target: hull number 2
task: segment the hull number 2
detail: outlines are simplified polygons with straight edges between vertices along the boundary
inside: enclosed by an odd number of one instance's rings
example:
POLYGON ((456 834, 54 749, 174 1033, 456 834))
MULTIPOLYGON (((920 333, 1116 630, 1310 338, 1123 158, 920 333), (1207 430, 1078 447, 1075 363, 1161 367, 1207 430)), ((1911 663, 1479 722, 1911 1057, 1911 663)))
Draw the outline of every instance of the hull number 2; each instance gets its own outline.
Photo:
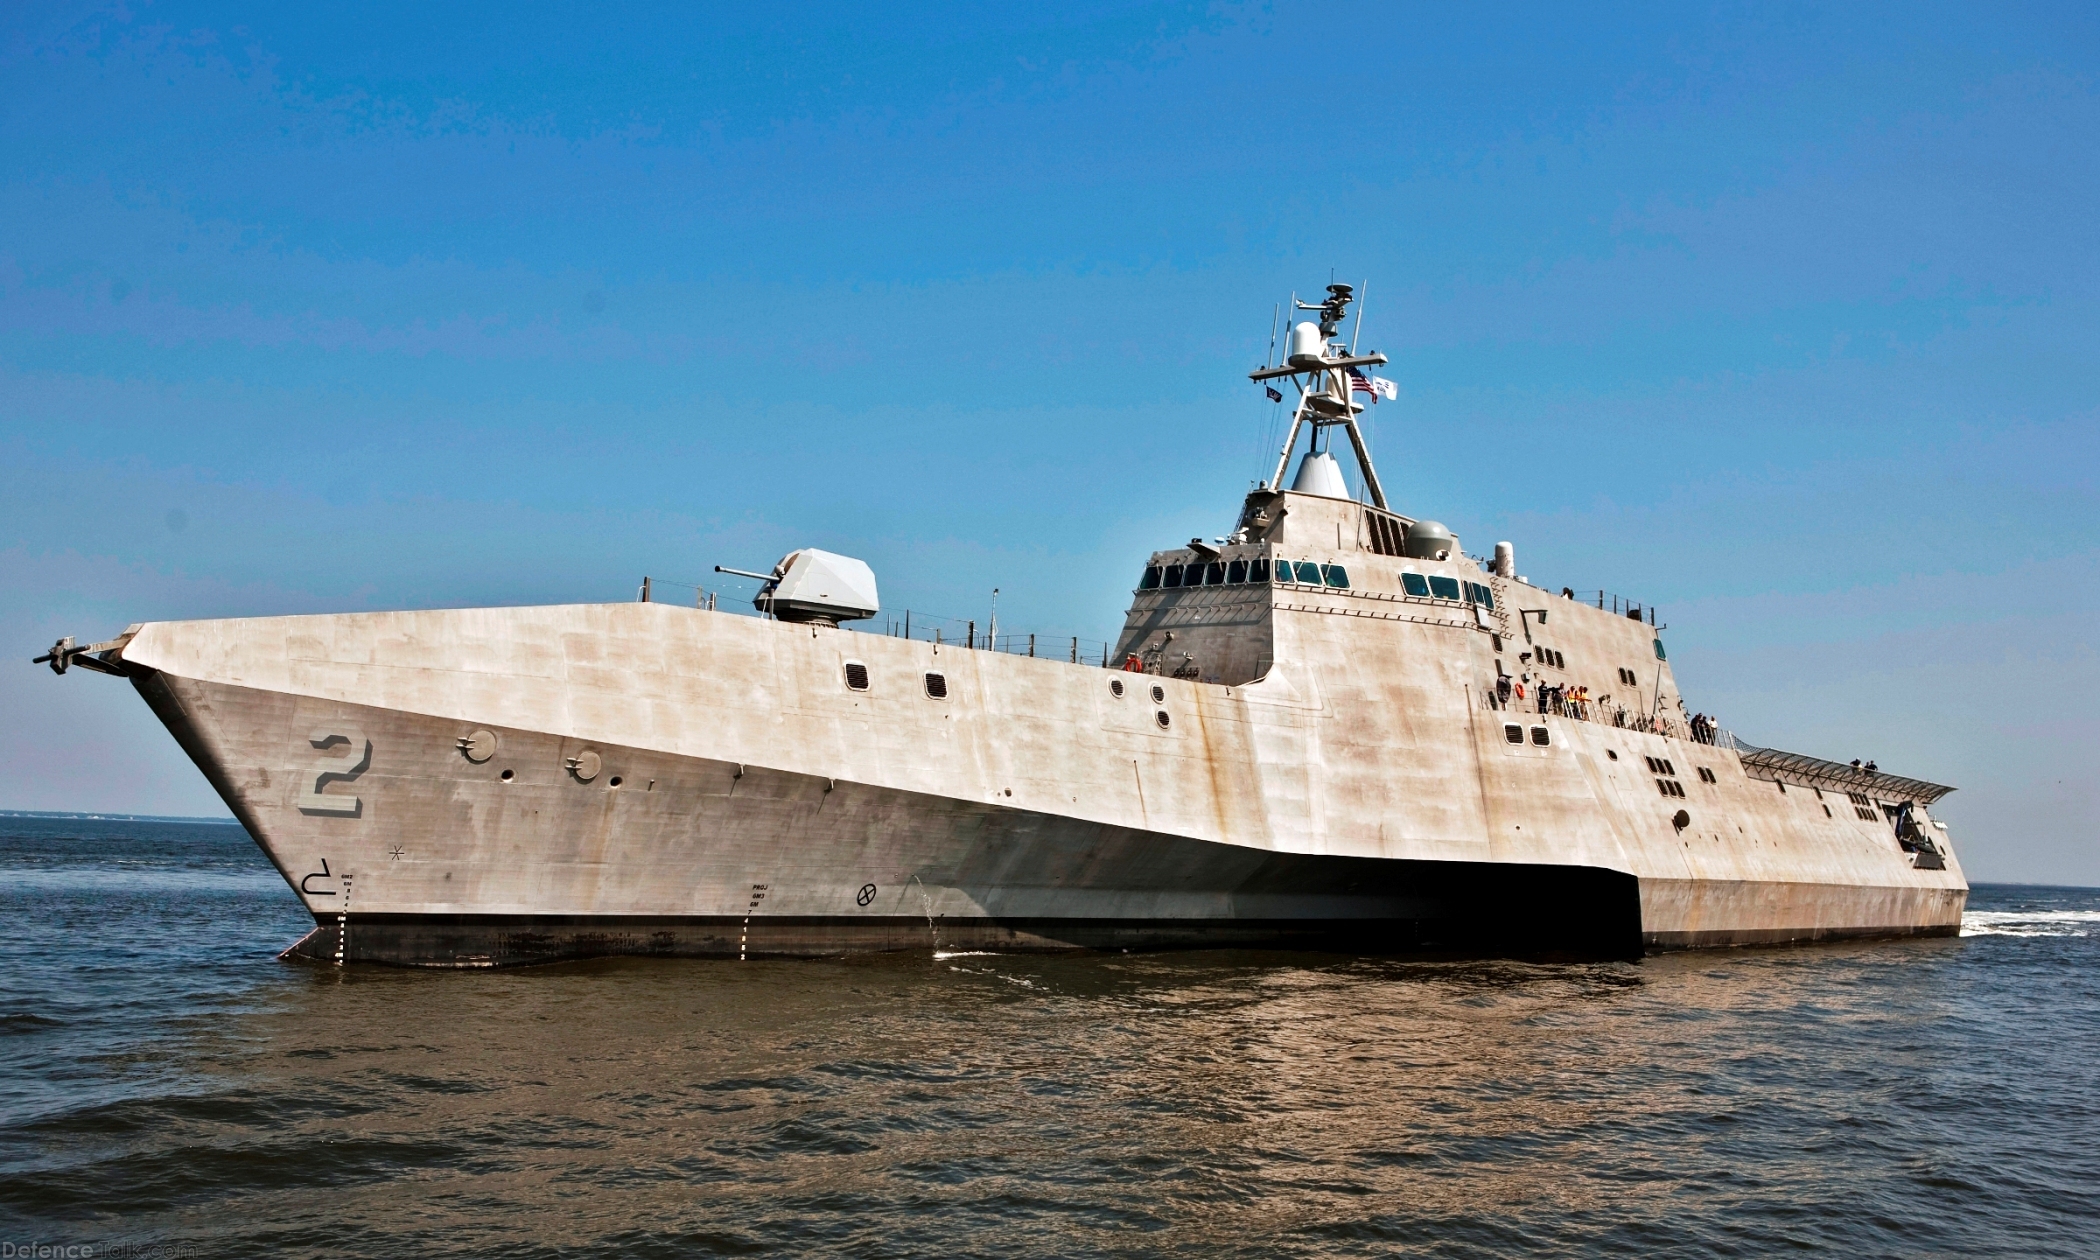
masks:
POLYGON ((359 817, 362 811, 361 798, 344 792, 329 794, 325 790, 331 782, 355 780, 370 767, 373 746, 361 732, 353 728, 334 726, 315 730, 306 740, 315 752, 315 761, 301 775, 302 789, 295 804, 305 814, 359 817))

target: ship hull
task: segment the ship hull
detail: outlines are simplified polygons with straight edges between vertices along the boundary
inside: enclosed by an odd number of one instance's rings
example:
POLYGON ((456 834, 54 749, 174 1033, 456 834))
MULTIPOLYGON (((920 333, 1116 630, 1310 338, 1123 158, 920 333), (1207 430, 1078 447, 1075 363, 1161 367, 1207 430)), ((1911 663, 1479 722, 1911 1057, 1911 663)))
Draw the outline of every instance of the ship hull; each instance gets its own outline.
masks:
POLYGON ((511 966, 608 955, 755 958, 915 950, 1115 950, 1242 947, 1397 953, 1623 958, 1642 953, 1639 884, 1630 874, 1582 866, 1405 860, 1271 851, 759 767, 596 743, 604 785, 578 783, 572 773, 520 774, 515 767, 564 765, 560 737, 512 729, 498 735, 507 756, 478 766, 453 752, 455 723, 422 715, 338 705, 320 717, 293 697, 151 674, 134 682, 217 782, 229 803, 315 915, 316 929, 286 952, 298 958, 446 967, 511 966), (309 813, 296 808, 304 767, 256 767, 286 742, 273 733, 318 722, 356 731, 374 746, 373 764, 341 785, 355 812, 309 813), (226 748, 225 729, 249 731, 250 747, 226 748), (241 762, 257 768, 245 777, 214 771, 241 762))
POLYGON ((759 958, 899 950, 1287 948, 1383 953, 1630 958, 1651 949, 1954 933, 1967 890, 1958 868, 1918 871, 1887 834, 1724 766, 1694 827, 1678 827, 1633 766, 1641 748, 1717 758, 1657 737, 1549 717, 1550 744, 1504 745, 1502 713, 1454 708, 1436 746, 1429 721, 1364 744, 1364 712, 1283 673, 1234 689, 705 613, 634 604, 146 625, 123 651, 132 681, 269 856, 317 923, 294 956, 443 967, 507 966, 613 954, 759 958), (870 692, 840 684, 840 660, 864 661, 870 692), (949 694, 933 700, 918 679, 938 668, 949 694))

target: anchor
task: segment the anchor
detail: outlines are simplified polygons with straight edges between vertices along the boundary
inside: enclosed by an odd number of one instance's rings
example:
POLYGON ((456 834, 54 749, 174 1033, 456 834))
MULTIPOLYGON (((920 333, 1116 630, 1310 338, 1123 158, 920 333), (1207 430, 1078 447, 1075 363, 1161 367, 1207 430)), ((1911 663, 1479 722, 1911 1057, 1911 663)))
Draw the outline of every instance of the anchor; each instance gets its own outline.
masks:
POLYGON ((127 671, 121 659, 110 659, 95 654, 111 652, 123 645, 125 639, 118 639, 78 647, 73 638, 69 636, 57 640, 49 653, 31 659, 33 664, 48 664, 55 674, 62 675, 72 666, 115 676, 125 676, 127 671))

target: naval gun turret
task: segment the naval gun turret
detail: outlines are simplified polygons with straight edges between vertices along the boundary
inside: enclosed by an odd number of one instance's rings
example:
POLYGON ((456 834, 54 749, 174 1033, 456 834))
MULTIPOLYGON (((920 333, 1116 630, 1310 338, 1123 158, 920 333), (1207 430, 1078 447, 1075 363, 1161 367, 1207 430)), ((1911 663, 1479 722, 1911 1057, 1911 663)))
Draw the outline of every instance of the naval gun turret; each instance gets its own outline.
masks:
POLYGON ((813 548, 804 548, 785 555, 768 575, 718 566, 715 571, 760 580, 763 584, 753 601, 754 607, 783 621, 829 625, 872 617, 880 610, 876 581, 870 567, 861 560, 813 548))

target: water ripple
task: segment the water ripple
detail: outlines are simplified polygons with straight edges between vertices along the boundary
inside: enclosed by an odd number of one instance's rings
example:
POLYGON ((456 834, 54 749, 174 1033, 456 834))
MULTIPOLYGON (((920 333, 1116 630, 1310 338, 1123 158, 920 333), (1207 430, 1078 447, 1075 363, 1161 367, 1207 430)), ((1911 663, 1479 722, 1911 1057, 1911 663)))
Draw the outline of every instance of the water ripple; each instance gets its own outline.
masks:
POLYGON ((611 959, 506 973, 440 974, 279 964, 273 952, 305 928, 304 916, 238 829, 8 820, 0 834, 0 976, 0 1222, 6 1237, 54 1242, 183 1242, 216 1254, 644 1255, 1624 1255, 2085 1255, 2100 1220, 2100 1094, 2085 1051, 2100 1034, 2100 894, 2074 890, 1980 889, 1960 939, 1655 957, 1636 964, 1443 963, 1255 953, 1033 957, 978 953, 752 965, 611 959))

